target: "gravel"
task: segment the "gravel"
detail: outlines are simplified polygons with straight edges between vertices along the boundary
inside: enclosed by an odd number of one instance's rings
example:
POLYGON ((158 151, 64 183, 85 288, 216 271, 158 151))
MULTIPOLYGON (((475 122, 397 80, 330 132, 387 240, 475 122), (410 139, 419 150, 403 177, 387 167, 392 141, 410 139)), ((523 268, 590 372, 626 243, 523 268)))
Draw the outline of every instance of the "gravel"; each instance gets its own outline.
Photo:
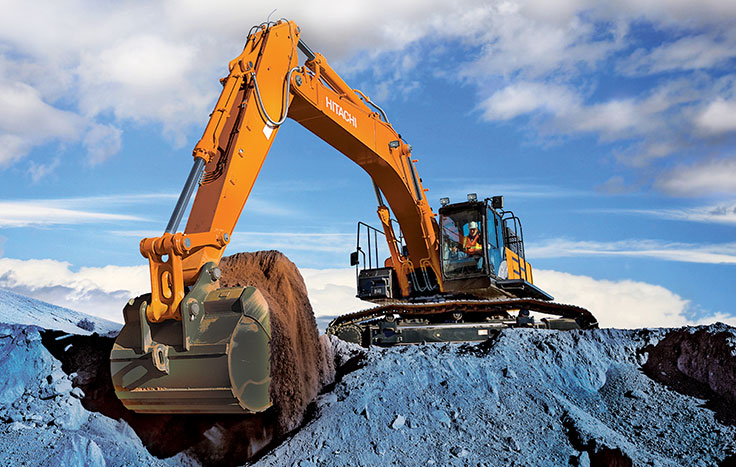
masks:
MULTIPOLYGON (((562 332, 539 330, 504 330, 484 344, 410 346, 364 351, 334 341, 337 357, 346 360, 362 354, 362 367, 343 376, 330 393, 338 399, 335 404, 319 404, 313 419, 255 465, 297 465, 301 462, 335 465, 659 465, 728 465, 736 449, 736 429, 723 414, 703 406, 725 397, 712 391, 704 398, 685 394, 644 374, 641 365, 643 348, 653 352, 659 343, 680 334, 700 333, 700 340, 724 342, 730 340, 729 359, 720 360, 734 369, 734 328, 716 326, 675 330, 601 330, 562 332)), ((679 380, 690 380, 683 373, 679 380)))

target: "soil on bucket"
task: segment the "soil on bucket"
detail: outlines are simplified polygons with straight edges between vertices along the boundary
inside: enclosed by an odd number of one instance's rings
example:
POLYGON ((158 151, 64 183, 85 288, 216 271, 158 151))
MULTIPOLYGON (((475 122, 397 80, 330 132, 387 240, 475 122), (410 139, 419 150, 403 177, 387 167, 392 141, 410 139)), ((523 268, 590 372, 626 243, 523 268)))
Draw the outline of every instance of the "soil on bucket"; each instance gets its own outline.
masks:
POLYGON ((278 431, 284 433, 296 428, 301 422, 307 406, 325 384, 331 382, 334 377, 334 365, 330 347, 326 340, 320 338, 316 322, 303 279, 296 266, 281 252, 272 250, 249 253, 239 253, 222 259, 219 266, 222 271, 221 287, 254 286, 266 297, 269 307, 272 331, 271 350, 271 397, 275 404, 278 417, 278 431))

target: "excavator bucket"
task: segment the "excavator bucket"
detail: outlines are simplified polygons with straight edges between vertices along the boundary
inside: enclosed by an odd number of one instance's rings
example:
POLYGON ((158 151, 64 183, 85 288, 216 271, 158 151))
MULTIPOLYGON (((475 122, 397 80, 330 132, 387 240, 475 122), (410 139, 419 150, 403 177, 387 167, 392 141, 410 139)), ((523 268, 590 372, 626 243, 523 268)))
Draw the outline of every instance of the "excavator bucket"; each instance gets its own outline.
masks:
POLYGON ((111 370, 115 393, 127 409, 143 413, 253 413, 265 410, 272 405, 269 394, 270 380, 270 346, 271 332, 268 305, 262 294, 255 287, 215 288, 217 282, 193 290, 200 295, 189 293, 188 300, 197 300, 196 313, 191 313, 181 319, 152 323, 147 320, 145 311, 150 299, 150 294, 131 299, 124 310, 125 324, 111 351, 111 370))

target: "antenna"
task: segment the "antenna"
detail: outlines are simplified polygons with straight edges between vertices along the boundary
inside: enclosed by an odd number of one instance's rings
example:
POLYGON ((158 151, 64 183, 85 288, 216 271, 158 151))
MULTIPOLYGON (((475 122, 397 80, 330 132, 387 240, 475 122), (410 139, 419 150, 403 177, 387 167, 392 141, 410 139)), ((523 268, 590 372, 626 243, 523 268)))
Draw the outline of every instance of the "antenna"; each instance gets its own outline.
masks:
POLYGON ((270 21, 270 18, 273 14, 274 13, 278 10, 276 9, 275 9, 268 15, 267 19, 267 23, 271 22, 270 21))

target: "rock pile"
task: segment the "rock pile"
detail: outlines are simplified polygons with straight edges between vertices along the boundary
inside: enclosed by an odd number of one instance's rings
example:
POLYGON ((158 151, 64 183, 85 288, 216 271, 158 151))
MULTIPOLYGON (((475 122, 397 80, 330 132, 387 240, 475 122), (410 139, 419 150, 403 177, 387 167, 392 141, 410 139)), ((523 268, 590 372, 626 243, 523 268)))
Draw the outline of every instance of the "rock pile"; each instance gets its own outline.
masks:
MULTIPOLYGON (((50 333, 34 326, 0 324, 0 394, 0 449, 3 453, 2 464, 7 465, 77 465, 98 466, 148 463, 161 466, 160 461, 148 453, 136 435, 125 422, 114 420, 84 408, 81 400, 86 397, 82 389, 72 385, 79 375, 63 371, 63 364, 54 358, 45 347, 47 339, 54 341, 58 347, 70 349, 71 341, 76 338, 90 339, 57 332, 50 333)), ((179 455, 177 462, 185 458, 179 455)))
POLYGON ((720 377, 710 373, 709 380, 727 379, 736 366, 736 329, 721 325, 700 328, 633 330, 554 331, 515 329, 503 330, 483 344, 410 346, 362 351, 341 342, 335 347, 339 357, 363 359, 358 370, 344 376, 332 391, 318 398, 316 416, 295 435, 259 461, 258 465, 538 465, 623 466, 736 465, 736 424, 728 397, 711 390, 694 395, 684 390, 697 382, 692 375, 704 375, 717 364, 720 377), (667 372, 666 383, 646 375, 648 363, 667 372), (675 362, 665 368, 656 362, 675 362))

